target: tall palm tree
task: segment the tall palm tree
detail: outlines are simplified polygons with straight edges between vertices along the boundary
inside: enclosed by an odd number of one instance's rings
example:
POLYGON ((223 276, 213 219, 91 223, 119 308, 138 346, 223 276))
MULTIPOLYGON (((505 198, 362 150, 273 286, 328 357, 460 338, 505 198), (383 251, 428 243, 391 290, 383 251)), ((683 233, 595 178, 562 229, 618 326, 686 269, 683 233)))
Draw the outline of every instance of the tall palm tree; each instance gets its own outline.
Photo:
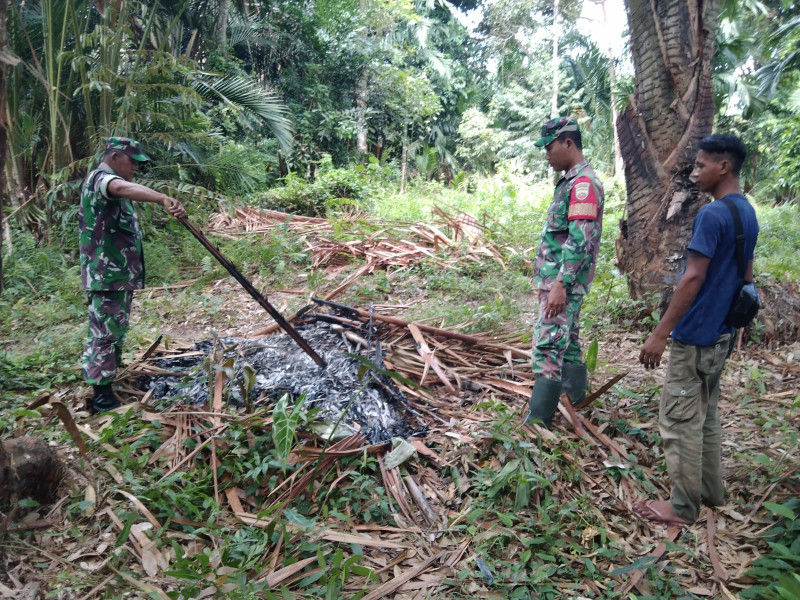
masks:
MULTIPOLYGON (((199 147, 219 147, 219 138, 212 135, 199 117, 208 107, 223 103, 264 122, 287 151, 292 146, 294 129, 287 108, 275 93, 258 84, 254 77, 202 71, 197 62, 184 55, 192 35, 185 19, 203 0, 181 0, 173 4, 158 1, 118 0, 110 4, 84 0, 43 0, 28 3, 13 3, 9 31, 12 49, 22 60, 13 71, 9 113, 21 116, 11 129, 11 171, 15 176, 14 189, 38 196, 46 186, 28 175, 41 172, 53 184, 46 194, 48 210, 62 194, 70 195, 76 190, 77 178, 91 163, 102 137, 119 133, 137 135, 150 143, 181 150, 177 158, 188 157, 194 168, 204 169, 203 161, 197 161, 199 147)), ((200 20, 192 24, 213 27, 213 21, 200 20)), ((206 30, 201 36, 214 39, 206 30)), ((206 167, 215 167, 212 158, 206 167)))
POLYGON ((666 302, 677 279, 694 217, 704 201, 689 178, 695 154, 694 143, 711 132, 715 112, 711 76, 715 31, 721 0, 666 0, 656 3, 643 0, 626 0, 636 81, 635 91, 616 123, 624 158, 627 193, 627 217, 622 223, 617 245, 619 263, 628 278, 631 294, 638 299, 643 299, 654 293, 662 293, 662 302, 666 302))
POLYGON ((0 0, 0 53, 4 57, 0 62, 0 295, 2 294, 3 284, 3 255, 2 251, 5 232, 3 213, 3 209, 6 199, 5 169, 7 138, 6 83, 6 62, 5 57, 8 52, 6 20, 7 20, 7 0, 0 0))

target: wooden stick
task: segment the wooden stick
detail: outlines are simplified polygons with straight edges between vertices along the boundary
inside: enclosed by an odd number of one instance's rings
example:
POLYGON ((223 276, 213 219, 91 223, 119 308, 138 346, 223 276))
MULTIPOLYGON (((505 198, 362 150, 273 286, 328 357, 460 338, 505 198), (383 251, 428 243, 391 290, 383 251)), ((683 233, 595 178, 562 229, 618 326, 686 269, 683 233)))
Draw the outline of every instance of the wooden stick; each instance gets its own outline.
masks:
POLYGON ((706 510, 707 530, 708 542, 707 540, 709 558, 712 564, 715 578, 720 584, 727 580, 726 574, 720 562, 716 546, 716 541, 715 536, 716 530, 713 510, 709 506, 706 510))
MULTIPOLYGON (((324 300, 330 300, 337 296, 364 274, 370 270, 370 265, 365 264, 358 269, 346 280, 333 290, 325 295, 324 300)), ((266 327, 251 334, 252 338, 268 335, 280 328, 280 325, 276 322, 266 327)), ((294 321, 298 316, 300 312, 296 312, 286 320, 290 322, 294 321)))
POLYGON ((409 474, 404 477, 404 479, 407 487, 411 495, 421 511, 423 515, 430 525, 434 525, 437 521, 437 516, 412 476, 409 474))
POLYGON ((319 366, 325 369, 326 363, 310 346, 300 335, 250 282, 246 279, 230 261, 222 255, 218 249, 212 244, 200 230, 185 217, 178 219, 192 234, 240 284, 268 313, 276 322, 314 361, 319 366))

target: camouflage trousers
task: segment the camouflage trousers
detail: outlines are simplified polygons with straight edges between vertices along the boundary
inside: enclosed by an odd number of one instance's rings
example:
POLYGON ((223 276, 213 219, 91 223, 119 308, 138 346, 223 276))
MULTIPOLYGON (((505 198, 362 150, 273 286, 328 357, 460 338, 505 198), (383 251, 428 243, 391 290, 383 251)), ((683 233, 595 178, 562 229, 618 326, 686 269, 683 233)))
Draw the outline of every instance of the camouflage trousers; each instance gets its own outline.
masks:
POLYGON ((554 317, 546 318, 544 309, 550 291, 541 290, 539 301, 539 315, 534 330, 534 339, 532 355, 532 372, 554 381, 561 381, 561 371, 564 363, 580 364, 582 360, 581 348, 579 338, 579 322, 580 312, 584 296, 580 294, 568 294, 565 309, 554 317))
POLYGON ((718 405, 721 373, 733 342, 731 334, 725 334, 709 346, 693 346, 673 340, 659 409, 659 428, 663 443, 667 472, 672 482, 671 504, 677 516, 693 523, 699 515, 701 501, 710 506, 724 505, 724 488, 721 470, 721 429, 718 405))
POLYGON ((129 327, 129 319, 133 295, 133 291, 88 291, 89 326, 87 339, 82 358, 83 375, 86 382, 92 385, 105 385, 111 383, 121 362, 123 344, 129 327))

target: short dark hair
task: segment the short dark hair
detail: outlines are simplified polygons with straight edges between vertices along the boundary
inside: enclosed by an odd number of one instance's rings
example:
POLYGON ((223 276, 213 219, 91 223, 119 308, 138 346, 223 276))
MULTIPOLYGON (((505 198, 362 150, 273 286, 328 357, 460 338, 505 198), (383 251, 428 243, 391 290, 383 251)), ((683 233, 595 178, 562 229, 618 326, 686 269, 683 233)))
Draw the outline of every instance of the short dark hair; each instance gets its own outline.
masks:
POLYGON ((730 134, 713 134, 700 140, 697 145, 698 150, 702 150, 710 154, 718 155, 730 161, 733 173, 738 176, 747 154, 747 150, 743 143, 737 136, 730 134))
POLYGON ((582 150, 582 138, 581 133, 578 129, 577 131, 567 131, 560 133, 557 139, 563 141, 567 139, 571 139, 579 150, 582 150))

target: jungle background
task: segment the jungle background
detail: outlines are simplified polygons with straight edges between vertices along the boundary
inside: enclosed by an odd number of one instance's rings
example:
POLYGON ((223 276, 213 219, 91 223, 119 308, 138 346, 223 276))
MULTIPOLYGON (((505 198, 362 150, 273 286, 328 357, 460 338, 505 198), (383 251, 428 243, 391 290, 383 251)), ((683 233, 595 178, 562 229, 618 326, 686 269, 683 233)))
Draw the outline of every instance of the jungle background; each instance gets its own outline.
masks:
MULTIPOLYGON (((331 238, 344 243, 433 218, 434 210, 474 216, 503 253, 502 260, 462 261, 447 269, 424 259, 394 279, 388 269, 365 274, 339 300, 352 306, 384 305, 407 320, 475 333, 504 331, 529 338, 535 315, 530 283, 531 262, 555 181, 535 143, 543 121, 556 114, 574 114, 582 125, 586 155, 606 185, 606 211, 598 273, 583 313, 584 340, 598 349, 600 367, 636 369, 637 347, 657 321, 694 214, 702 199, 662 230, 663 241, 620 237, 620 222, 631 222, 631 165, 616 133, 632 110, 644 37, 631 38, 625 12, 636 17, 643 4, 632 0, 624 7, 609 0, 200 0, 160 1, 1 0, 0 35, 0 216, 2 220, 0 319, 0 438, 31 434, 64 449, 73 444, 57 420, 29 403, 47 393, 71 398, 77 410, 86 392, 78 369, 86 326, 86 300, 80 286, 77 227, 78 198, 83 176, 100 161, 105 136, 126 134, 142 142, 152 160, 137 172, 137 181, 178 198, 201 228, 216 216, 251 207, 327 219, 331 238), (656 249, 643 264, 625 259, 636 245, 656 249)), ((711 38, 708 71, 713 108, 703 128, 740 135, 751 152, 742 172, 743 189, 756 208, 761 228, 755 263, 755 279, 771 302, 739 341, 728 391, 731 413, 758 430, 739 448, 726 448, 726 472, 740 491, 734 511, 759 518, 746 564, 726 585, 713 578, 691 535, 667 542, 668 566, 645 559, 660 540, 658 532, 631 549, 587 515, 586 499, 558 497, 556 485, 578 475, 553 471, 530 507, 527 495, 540 470, 522 460, 532 441, 520 438, 515 417, 521 406, 494 400, 469 408, 491 415, 484 443, 462 468, 470 509, 445 527, 495 570, 492 583, 472 561, 455 569, 432 597, 622 597, 614 579, 642 570, 648 586, 623 597, 687 597, 800 598, 797 371, 800 264, 800 4, 787 0, 717 0, 704 31, 711 38), (606 583, 599 589, 586 588, 585 579, 606 583), (598 529, 577 547, 589 525, 598 529), (520 543, 518 559, 508 555, 520 543)), ((119 597, 120 591, 152 597, 365 597, 379 580, 362 547, 294 534, 313 529, 315 518, 352 520, 348 505, 367 523, 395 525, 374 457, 350 457, 341 466, 355 478, 321 508, 310 499, 283 510, 270 528, 229 524, 207 465, 182 482, 147 465, 161 441, 158 423, 123 414, 98 430, 88 458, 69 455, 82 474, 110 461, 120 478, 104 474, 107 490, 123 487, 147 505, 158 520, 183 505, 182 534, 205 542, 176 548, 167 524, 152 536, 157 548, 173 548, 169 567, 150 572, 127 546, 136 515, 105 496, 90 498, 77 475, 62 493, 58 527, 47 534, 13 525, 27 510, 30 522, 46 514, 31 500, 4 512, 0 536, 6 590, 34 590, 32 597, 119 597), (315 561, 279 586, 258 578, 268 552, 273 569, 315 561), (114 559, 81 564, 76 548, 105 543, 114 559), (98 509, 104 501, 124 525, 120 532, 98 509), (283 557, 278 539, 295 553, 283 557)), ((183 227, 154 206, 142 204, 148 290, 137 294, 125 359, 134 361, 160 334, 177 341, 253 333, 269 322, 183 227)), ((333 287, 360 266, 355 258, 333 273, 311 262, 307 235, 296 231, 287 225, 253 235, 213 236, 214 243, 287 315, 304 305, 310 293, 333 287)), ((613 388, 622 414, 601 412, 599 426, 657 448, 657 394, 663 375, 640 372, 613 388)), ((232 454, 217 466, 244 487, 287 468, 281 449, 266 432, 247 457, 232 454)), ((663 18, 679 30, 701 3, 671 1, 663 18)), ((550 461, 559 466, 581 443, 566 436, 551 443, 550 461)), ((650 477, 666 478, 658 459, 646 472, 631 470, 642 491, 654 493, 650 477)), ((245 430, 240 424, 225 432, 234 448, 245 430)))

